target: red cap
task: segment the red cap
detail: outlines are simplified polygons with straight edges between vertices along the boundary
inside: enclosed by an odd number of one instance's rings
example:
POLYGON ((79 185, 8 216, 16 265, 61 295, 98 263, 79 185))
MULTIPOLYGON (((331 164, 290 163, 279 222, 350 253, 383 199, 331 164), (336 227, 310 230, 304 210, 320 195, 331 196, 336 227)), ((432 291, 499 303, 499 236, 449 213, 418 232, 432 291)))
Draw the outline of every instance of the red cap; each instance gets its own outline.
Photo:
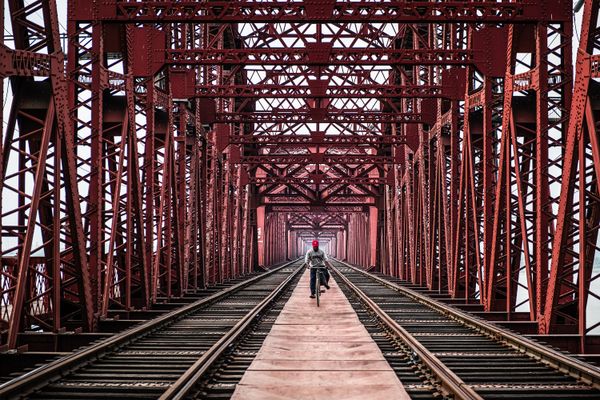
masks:
POLYGON ((312 245, 314 247, 318 247, 319 243, 318 240, 313 240, 312 245))

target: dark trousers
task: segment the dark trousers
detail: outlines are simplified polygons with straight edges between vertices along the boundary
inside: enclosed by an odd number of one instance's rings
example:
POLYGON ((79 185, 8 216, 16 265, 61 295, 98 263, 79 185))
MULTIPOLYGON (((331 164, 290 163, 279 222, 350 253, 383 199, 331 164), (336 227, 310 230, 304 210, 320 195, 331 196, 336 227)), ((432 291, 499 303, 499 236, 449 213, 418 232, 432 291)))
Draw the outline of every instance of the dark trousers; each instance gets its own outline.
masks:
MULTIPOLYGON (((310 290, 312 295, 315 295, 316 291, 316 276, 317 270, 315 269, 311 269, 310 272, 310 290)), ((321 284, 326 283, 328 284, 330 276, 329 271, 326 269, 322 269, 321 284)))

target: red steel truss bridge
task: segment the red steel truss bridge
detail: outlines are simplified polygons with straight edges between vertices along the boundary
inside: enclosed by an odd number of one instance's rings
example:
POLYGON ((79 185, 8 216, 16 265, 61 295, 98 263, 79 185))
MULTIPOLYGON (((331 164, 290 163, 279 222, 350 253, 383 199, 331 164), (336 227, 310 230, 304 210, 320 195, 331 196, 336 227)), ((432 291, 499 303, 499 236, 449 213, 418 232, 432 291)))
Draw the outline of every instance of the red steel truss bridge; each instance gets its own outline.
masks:
POLYGON ((0 155, 0 350, 37 348, 67 332, 89 335, 103 330, 116 313, 152 312, 158 305, 217 288, 300 256, 316 237, 330 254, 362 269, 393 277, 524 333, 543 336, 551 343, 578 353, 600 353, 600 80, 599 0, 581 0, 576 15, 569 0, 382 0, 378 1, 312 0, 249 1, 7 0, 1 3, 0 92, 2 99, 0 155))

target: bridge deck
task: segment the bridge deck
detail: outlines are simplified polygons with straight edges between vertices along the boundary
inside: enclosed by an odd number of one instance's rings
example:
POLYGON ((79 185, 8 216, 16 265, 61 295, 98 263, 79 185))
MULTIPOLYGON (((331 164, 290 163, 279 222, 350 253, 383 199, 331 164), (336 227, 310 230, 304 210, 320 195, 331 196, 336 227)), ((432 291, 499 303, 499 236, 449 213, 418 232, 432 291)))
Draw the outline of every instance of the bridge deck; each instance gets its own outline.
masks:
POLYGON ((280 314, 257 356, 243 377, 233 396, 234 400, 304 399, 345 399, 409 399, 408 394, 376 344, 370 336, 335 281, 331 279, 331 289, 321 296, 321 307, 317 307, 315 300, 309 298, 309 274, 307 270, 280 314))

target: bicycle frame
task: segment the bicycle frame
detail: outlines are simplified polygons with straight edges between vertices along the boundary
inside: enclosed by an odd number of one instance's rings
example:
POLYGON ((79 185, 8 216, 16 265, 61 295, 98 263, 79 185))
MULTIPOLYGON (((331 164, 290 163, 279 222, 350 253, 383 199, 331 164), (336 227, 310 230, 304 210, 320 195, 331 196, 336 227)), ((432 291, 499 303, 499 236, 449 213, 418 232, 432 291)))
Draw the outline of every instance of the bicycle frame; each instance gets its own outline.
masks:
POLYGON ((317 306, 318 308, 320 306, 320 302, 321 282, 321 277, 326 269, 326 267, 310 267, 311 271, 316 269, 315 290, 316 294, 317 306))

